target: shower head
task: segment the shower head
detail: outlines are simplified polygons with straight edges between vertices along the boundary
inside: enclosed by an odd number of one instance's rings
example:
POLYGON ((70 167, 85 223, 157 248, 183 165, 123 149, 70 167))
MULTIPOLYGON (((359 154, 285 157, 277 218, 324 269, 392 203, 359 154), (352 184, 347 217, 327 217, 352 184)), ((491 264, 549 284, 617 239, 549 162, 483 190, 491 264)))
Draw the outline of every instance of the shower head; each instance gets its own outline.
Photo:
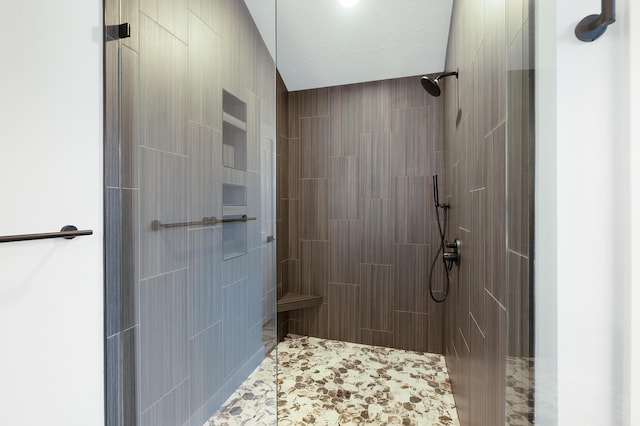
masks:
POLYGON ((423 76, 421 79, 421 83, 424 89, 432 96, 437 97, 441 95, 441 91, 439 81, 442 78, 454 75, 458 78, 458 73, 454 71, 455 72, 446 72, 438 75, 435 79, 431 77, 427 76, 423 76))

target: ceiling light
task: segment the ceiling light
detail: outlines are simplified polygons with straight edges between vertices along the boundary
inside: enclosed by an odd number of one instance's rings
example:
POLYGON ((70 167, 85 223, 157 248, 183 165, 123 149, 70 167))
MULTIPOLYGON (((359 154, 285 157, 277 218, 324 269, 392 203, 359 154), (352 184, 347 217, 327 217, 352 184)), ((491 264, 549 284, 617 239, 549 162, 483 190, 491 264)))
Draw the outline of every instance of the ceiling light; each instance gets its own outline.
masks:
POLYGON ((345 7, 350 8, 356 6, 359 2, 359 0, 340 0, 340 4, 345 7))

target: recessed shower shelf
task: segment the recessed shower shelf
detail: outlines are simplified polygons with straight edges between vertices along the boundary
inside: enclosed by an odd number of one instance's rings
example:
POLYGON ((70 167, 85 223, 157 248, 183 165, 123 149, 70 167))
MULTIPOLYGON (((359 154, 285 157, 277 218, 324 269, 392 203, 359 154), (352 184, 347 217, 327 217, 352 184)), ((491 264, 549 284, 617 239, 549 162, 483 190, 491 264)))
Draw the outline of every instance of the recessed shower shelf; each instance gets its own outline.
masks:
POLYGON ((283 312, 311 307, 318 306, 322 304, 323 300, 322 296, 301 294, 297 293, 286 293, 283 297, 277 300, 277 312, 283 312))

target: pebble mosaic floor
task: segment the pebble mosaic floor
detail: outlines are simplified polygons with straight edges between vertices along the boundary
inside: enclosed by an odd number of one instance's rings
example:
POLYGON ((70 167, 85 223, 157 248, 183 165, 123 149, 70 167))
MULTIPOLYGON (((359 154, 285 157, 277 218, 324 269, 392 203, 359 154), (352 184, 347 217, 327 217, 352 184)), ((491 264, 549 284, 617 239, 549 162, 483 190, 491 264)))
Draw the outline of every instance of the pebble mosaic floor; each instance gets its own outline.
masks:
POLYGON ((506 392, 506 423, 510 426, 528 426, 534 424, 534 359, 523 357, 507 357, 506 370, 506 377, 507 381, 506 392))
POLYGON ((266 358, 261 365, 227 401, 218 413, 208 421, 206 426, 247 425, 275 425, 277 416, 277 425, 413 425, 446 426, 459 425, 444 357, 440 355, 414 352, 299 336, 290 335, 277 346, 278 361, 278 393, 273 388, 273 372, 275 368, 275 350, 266 358))

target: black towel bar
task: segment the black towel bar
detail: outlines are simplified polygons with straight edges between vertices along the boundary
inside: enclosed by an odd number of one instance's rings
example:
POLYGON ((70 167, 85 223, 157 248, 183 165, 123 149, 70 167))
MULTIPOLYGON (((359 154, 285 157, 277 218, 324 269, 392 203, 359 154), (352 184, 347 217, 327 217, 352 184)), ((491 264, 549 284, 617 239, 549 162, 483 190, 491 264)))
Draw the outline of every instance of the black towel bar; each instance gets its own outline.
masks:
POLYGON ((93 230, 78 230, 74 225, 67 225, 62 228, 60 232, 29 234, 16 235, 4 236, 0 236, 0 243, 24 241, 59 238, 72 239, 78 236, 93 235, 93 230))
POLYGON ((244 222, 256 220, 256 217, 248 217, 244 214, 242 217, 225 219, 218 219, 215 217, 204 217, 201 221, 176 223, 164 224, 157 220, 152 221, 151 225, 151 229, 155 231, 164 228, 172 228, 192 226, 209 226, 219 224, 238 222, 244 222))

